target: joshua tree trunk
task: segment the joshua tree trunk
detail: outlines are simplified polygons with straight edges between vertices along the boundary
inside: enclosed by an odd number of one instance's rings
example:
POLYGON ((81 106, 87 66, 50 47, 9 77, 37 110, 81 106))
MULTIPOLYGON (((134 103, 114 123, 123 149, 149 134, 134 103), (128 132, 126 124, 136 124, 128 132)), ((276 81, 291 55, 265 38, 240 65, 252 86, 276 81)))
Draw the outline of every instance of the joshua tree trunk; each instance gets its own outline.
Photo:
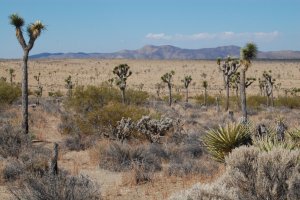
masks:
POLYGON ((241 102, 242 114, 242 115, 245 121, 246 119, 247 121, 247 116, 246 99, 246 90, 245 83, 246 77, 245 79, 246 73, 246 72, 243 68, 241 71, 240 91, 241 102))
POLYGON ((186 88, 186 102, 188 102, 188 88, 186 88))
POLYGON ((171 86, 172 85, 168 84, 169 94, 169 106, 171 106, 172 102, 172 97, 171 86))
POLYGON ((121 90, 122 98, 122 103, 125 104, 125 89, 123 89, 121 90))
POLYGON ((270 105, 270 96, 267 96, 267 107, 271 106, 270 105))
POLYGON ((28 121, 28 67, 27 62, 28 64, 28 59, 29 51, 25 50, 24 52, 23 59, 23 69, 22 86, 22 131, 24 134, 28 134, 29 130, 28 121))
POLYGON ((207 106, 207 89, 205 87, 204 92, 204 105, 207 106))
POLYGON ((229 81, 227 81, 226 84, 226 100, 225 111, 228 111, 229 107, 229 81))
POLYGON ((52 175, 53 175, 53 176, 58 174, 58 166, 57 162, 58 158, 58 144, 56 143, 54 143, 53 153, 51 154, 53 154, 51 159, 50 162, 49 174, 52 175))
POLYGON ((271 93, 271 106, 274 107, 274 103, 273 90, 271 93))

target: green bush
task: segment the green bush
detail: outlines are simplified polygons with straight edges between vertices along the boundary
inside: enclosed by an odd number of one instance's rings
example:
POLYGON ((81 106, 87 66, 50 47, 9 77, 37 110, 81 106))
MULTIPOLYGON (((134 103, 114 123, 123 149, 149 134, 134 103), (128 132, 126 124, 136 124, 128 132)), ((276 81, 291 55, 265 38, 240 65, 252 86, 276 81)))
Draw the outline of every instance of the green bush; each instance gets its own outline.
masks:
POLYGON ((267 97, 263 96, 255 95, 251 95, 253 96, 248 96, 247 99, 247 105, 249 108, 258 109, 262 106, 260 105, 266 105, 267 103, 267 97))
POLYGON ((0 82, 0 104, 11 104, 21 96, 21 88, 17 85, 14 84, 12 85, 2 80, 0 82))
POLYGON ((149 97, 149 94, 148 93, 144 91, 140 91, 131 89, 127 89, 129 90, 126 90, 126 103, 132 105, 141 105, 145 103, 149 97))
POLYGON ((48 92, 48 96, 51 97, 56 97, 54 98, 61 97, 63 96, 63 93, 59 90, 58 90, 54 92, 48 92))
POLYGON ((300 104, 299 97, 297 96, 293 96, 285 97, 279 96, 281 97, 276 98, 274 104, 275 102, 275 106, 282 106, 287 107, 292 109, 295 108, 300 108, 300 104))
MULTIPOLYGON (((173 103, 175 101, 182 101, 183 97, 181 94, 177 93, 172 93, 172 99, 173 103)), ((169 96, 167 95, 168 96, 164 96, 162 97, 163 101, 168 102, 169 100, 169 96)))
POLYGON ((225 158, 225 156, 229 154, 234 148, 250 143, 251 141, 249 130, 246 126, 239 124, 229 124, 225 127, 219 126, 219 128, 209 130, 203 139, 204 144, 206 147, 208 151, 213 157, 215 159, 220 162, 224 162, 225 158))
POLYGON ((120 121, 123 117, 126 118, 130 118, 134 121, 136 121, 143 117, 141 116, 148 115, 149 111, 140 107, 133 105, 124 105, 120 103, 114 103, 112 102, 100 109, 92 111, 87 114, 87 120, 89 124, 96 124, 104 126, 107 125, 111 125, 115 127, 116 126, 118 121, 120 121))
MULTIPOLYGON (((207 96, 207 103, 208 107, 210 105, 216 105, 216 98, 212 96, 208 95, 207 96)), ((198 95, 194 97, 196 101, 197 104, 204 104, 204 95, 198 95)))

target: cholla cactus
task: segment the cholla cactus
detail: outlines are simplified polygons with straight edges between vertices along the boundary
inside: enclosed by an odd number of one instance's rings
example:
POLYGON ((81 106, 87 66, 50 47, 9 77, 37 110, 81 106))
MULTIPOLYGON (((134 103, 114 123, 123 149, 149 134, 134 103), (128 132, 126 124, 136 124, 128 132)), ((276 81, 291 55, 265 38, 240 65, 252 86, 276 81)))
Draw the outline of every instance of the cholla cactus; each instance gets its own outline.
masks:
POLYGON ((185 76, 183 80, 181 80, 184 84, 184 86, 186 90, 186 102, 188 102, 188 89, 190 82, 191 84, 192 79, 190 75, 189 76, 185 76))
POLYGON ((116 83, 119 88, 120 88, 122 96, 122 101, 124 105, 125 103, 125 91, 127 82, 127 78, 132 75, 132 71, 128 70, 131 68, 126 64, 121 64, 117 66, 116 66, 113 71, 113 74, 117 75, 116 79, 116 83))
POLYGON ((127 119, 123 117, 121 120, 122 121, 117 122, 117 125, 115 130, 115 134, 117 138, 123 142, 126 138, 130 137, 130 136, 134 130, 135 126, 134 122, 130 119, 132 118, 127 118, 127 119))
POLYGON ((226 90, 226 98, 225 111, 228 111, 229 107, 229 95, 230 79, 232 75, 236 73, 237 69, 241 66, 240 62, 236 59, 234 59, 230 57, 229 57, 223 61, 223 64, 222 61, 220 58, 217 60, 217 63, 219 67, 220 71, 222 71, 224 80, 224 82, 226 90))
POLYGON ((268 107, 271 101, 271 105, 274 106, 273 93, 273 86, 276 80, 272 78, 271 71, 269 71, 269 73, 265 71, 264 71, 263 75, 265 86, 265 91, 267 95, 267 105, 268 107))
POLYGON ((169 118, 166 117, 159 120, 152 119, 148 116, 144 116, 138 121, 136 126, 138 131, 142 133, 152 142, 159 142, 160 138, 165 135, 165 134, 173 125, 173 120, 169 118))
POLYGON ((172 78, 175 73, 173 70, 169 73, 164 74, 161 78, 164 83, 168 83, 167 84, 169 91, 169 106, 171 106, 172 102, 172 78))

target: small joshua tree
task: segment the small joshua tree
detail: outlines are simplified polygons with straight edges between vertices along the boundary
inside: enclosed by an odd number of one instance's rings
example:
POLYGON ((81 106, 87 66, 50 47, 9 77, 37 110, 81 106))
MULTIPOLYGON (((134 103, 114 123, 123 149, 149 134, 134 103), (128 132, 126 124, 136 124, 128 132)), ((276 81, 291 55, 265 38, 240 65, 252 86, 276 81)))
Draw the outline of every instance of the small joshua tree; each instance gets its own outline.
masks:
POLYGON ((203 81, 202 85, 204 89, 204 106, 207 106, 207 93, 208 83, 205 79, 205 81, 203 81))
POLYGON ((222 62, 223 61, 219 58, 217 61, 217 63, 219 67, 220 71, 222 71, 223 75, 226 92, 226 98, 225 111, 228 111, 229 107, 229 96, 230 80, 231 76, 236 73, 237 69, 241 66, 238 60, 237 59, 233 59, 230 57, 227 58, 227 59, 222 62))
POLYGON ((108 78, 108 82, 111 89, 113 86, 114 78, 110 78, 109 80, 108 78))
POLYGON ((127 78, 130 76, 131 76, 132 73, 129 69, 131 68, 126 64, 121 64, 117 66, 116 66, 113 71, 113 74, 117 75, 116 79, 116 83, 118 87, 119 87, 121 91, 122 99, 123 104, 125 104, 125 91, 127 82, 127 78))
POLYGON ((172 102, 172 78, 175 73, 173 70, 169 73, 164 74, 161 78, 164 83, 168 83, 167 84, 169 91, 169 106, 171 106, 172 102))
POLYGON ((185 76, 183 80, 181 80, 184 84, 184 86, 186 90, 186 102, 188 102, 188 89, 190 82, 191 84, 192 79, 190 75, 189 76, 185 76))
POLYGON ((267 106, 270 106, 270 102, 272 107, 273 105, 274 107, 273 91, 273 87, 276 80, 272 78, 271 71, 269 71, 269 73, 265 71, 264 71, 263 75, 265 86, 265 92, 267 96, 267 106))
POLYGON ((70 97, 72 96, 72 92, 74 85, 72 81, 72 78, 70 74, 65 80, 65 87, 68 91, 67 92, 67 96, 70 97))
POLYGON ((36 104, 39 105, 40 99, 42 97, 43 87, 40 82, 40 78, 41 74, 39 71, 38 75, 35 75, 34 78, 37 82, 38 86, 37 85, 37 90, 34 91, 34 93, 37 98, 36 104))
POLYGON ((252 43, 248 43, 245 47, 241 49, 241 53, 240 62, 242 66, 241 69, 240 87, 241 99, 241 103, 242 113, 244 121, 247 121, 247 116, 246 97, 246 72, 251 65, 254 58, 256 58, 258 50, 256 45, 252 43))
POLYGON ((23 67, 22 72, 23 70, 22 81, 22 133, 27 134, 29 130, 28 121, 28 59, 30 50, 32 49, 37 38, 39 37, 43 30, 45 30, 45 25, 40 21, 39 20, 29 25, 28 26, 26 30, 29 37, 29 41, 27 44, 23 36, 23 31, 22 27, 24 26, 24 19, 17 14, 13 14, 9 16, 10 24, 14 26, 15 27, 16 35, 17 39, 21 46, 23 50, 23 67))
POLYGON ((164 85, 161 83, 156 83, 155 86, 157 97, 158 99, 160 96, 160 92, 163 88, 164 90, 164 85))
POLYGON ((11 86, 13 84, 13 80, 15 77, 16 76, 14 72, 15 72, 15 70, 11 68, 9 70, 10 82, 11 86))

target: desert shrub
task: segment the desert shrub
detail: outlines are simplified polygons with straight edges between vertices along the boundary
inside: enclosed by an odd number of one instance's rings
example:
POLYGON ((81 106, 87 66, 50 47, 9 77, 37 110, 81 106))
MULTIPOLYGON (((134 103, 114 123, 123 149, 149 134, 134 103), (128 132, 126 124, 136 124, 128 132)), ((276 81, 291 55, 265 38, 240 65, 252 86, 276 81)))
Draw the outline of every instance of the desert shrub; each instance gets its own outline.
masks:
POLYGON ((300 164, 300 150, 292 150, 292 151, 280 148, 275 148, 268 152, 263 152, 259 149, 255 147, 245 147, 245 146, 233 150, 226 159, 226 171, 224 175, 219 178, 216 182, 209 184, 197 184, 191 189, 172 195, 171 200, 209 200, 207 199, 216 200, 214 199, 222 200, 226 199, 235 200, 247 199, 251 200, 262 199, 282 199, 295 200, 300 199, 300 164))
POLYGON ((258 148, 252 147, 248 148, 244 146, 233 151, 226 160, 227 168, 226 182, 229 187, 235 188, 240 199, 300 199, 299 189, 300 190, 299 178, 297 182, 293 177, 299 177, 300 173, 300 150, 292 150, 292 151, 280 148, 275 148, 268 152, 261 152, 258 148))
MULTIPOLYGON (((208 107, 210 105, 216 105, 216 98, 212 96, 208 95, 207 96, 207 103, 208 107)), ((199 95, 198 95, 193 98, 195 99, 197 104, 198 104, 204 105, 204 95, 203 94, 199 95)))
POLYGON ((61 121, 58 126, 58 130, 60 133, 69 135, 70 134, 75 134, 79 132, 79 129, 77 124, 76 123, 76 117, 68 113, 63 113, 59 116, 61 117, 61 121))
POLYGON ((140 91, 131 89, 127 89, 129 90, 126 90, 126 103, 132 105, 143 105, 148 100, 149 96, 149 94, 148 93, 144 91, 140 91))
POLYGON ((64 145, 68 150, 73 151, 78 151, 85 150, 93 146, 95 137, 83 137, 79 135, 73 135, 68 137, 63 141, 64 143, 64 145))
POLYGON ((93 110, 101 108, 105 105, 112 101, 118 102, 122 101, 121 100, 119 96, 119 92, 116 88, 112 88, 104 85, 99 87, 94 86, 90 86, 84 87, 82 86, 76 87, 71 97, 67 99, 66 103, 67 107, 73 109, 77 112, 82 113, 86 113, 93 110))
POLYGON ((224 127, 220 126, 216 129, 210 129, 207 133, 203 138, 203 142, 207 149, 214 159, 218 160, 216 161, 224 162, 225 156, 233 150, 233 149, 243 145, 249 144, 251 141, 251 139, 249 131, 246 126, 239 124, 226 124, 228 125, 224 127))
POLYGON ((16 159, 12 159, 14 160, 9 160, 2 171, 3 175, 2 175, 4 180, 9 182, 17 180, 24 171, 23 165, 16 159))
MULTIPOLYGON (((173 102, 178 102, 182 101, 183 97, 184 96, 179 93, 172 93, 173 102)), ((168 96, 164 96, 162 97, 163 101, 168 102, 169 100, 169 96, 167 95, 168 96)))
POLYGON ((20 185, 10 186, 9 190, 13 196, 17 199, 24 200, 71 200, 84 200, 88 199, 95 200, 102 199, 100 193, 98 185, 91 180, 87 177, 81 175, 79 176, 69 176, 64 173, 59 173, 61 174, 55 176, 49 175, 42 176, 28 175, 23 180, 20 185))
POLYGON ((281 96, 277 98, 276 98, 274 102, 275 106, 287 107, 292 109, 299 108, 300 108, 300 104, 299 97, 297 96, 291 96, 285 97, 281 96))
POLYGON ((0 155, 5 158, 10 157, 18 157, 21 152, 29 145, 29 139, 28 135, 26 135, 22 134, 20 130, 17 128, 13 127, 9 124, 5 124, 4 126, 0 128, 0 155))
POLYGON ((2 80, 0 80, 0 104, 11 104, 21 96, 21 90, 20 86, 14 84, 12 85, 2 80))
POLYGON ((250 108, 255 109, 259 109, 262 105, 266 105, 267 101, 267 97, 263 96, 255 95, 250 95, 252 96, 247 96, 247 106, 250 108))
POLYGON ((165 159, 165 160, 169 159, 169 155, 165 148, 160 144, 155 143, 151 143, 149 146, 149 152, 153 155, 160 159, 165 159))
POLYGON ((48 96, 51 97, 57 98, 62 97, 63 97, 63 93, 59 90, 53 92, 52 91, 48 92, 48 96))
POLYGON ((89 124, 94 125, 100 125, 105 126, 110 125, 114 127, 117 125, 118 121, 121 121, 122 118, 129 118, 134 122, 140 119, 144 115, 150 114, 148 110, 134 105, 124 105, 120 103, 112 103, 112 102, 105 106, 101 109, 93 110, 94 111, 88 113, 87 116, 87 120, 89 124))
POLYGON ((137 147, 130 147, 129 144, 116 142, 109 145, 108 148, 103 150, 100 154, 100 162, 99 164, 102 168, 114 171, 126 171, 131 169, 135 166, 138 166, 139 169, 143 169, 144 172, 156 171, 161 169, 161 160, 154 155, 150 153, 150 152, 147 148, 139 146, 137 147))

